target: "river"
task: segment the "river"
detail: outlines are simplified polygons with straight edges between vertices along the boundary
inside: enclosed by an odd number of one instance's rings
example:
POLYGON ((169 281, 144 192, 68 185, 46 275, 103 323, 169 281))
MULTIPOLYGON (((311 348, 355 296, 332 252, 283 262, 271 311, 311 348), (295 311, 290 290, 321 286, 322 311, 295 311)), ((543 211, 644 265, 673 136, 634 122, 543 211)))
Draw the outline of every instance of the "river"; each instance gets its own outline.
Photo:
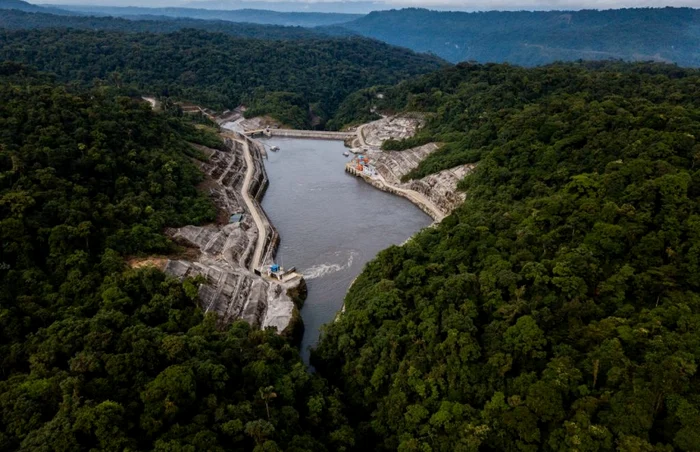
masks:
POLYGON ((309 349, 317 343, 321 326, 333 320, 342 306, 344 297, 352 281, 361 271, 364 265, 380 251, 394 244, 401 244, 416 232, 432 223, 432 219, 406 199, 377 190, 359 179, 344 172, 344 166, 349 158, 341 155, 346 149, 341 141, 312 140, 283 138, 261 139, 267 148, 278 145, 280 152, 269 152, 265 162, 270 184, 261 204, 282 238, 277 255, 277 262, 287 267, 295 266, 304 276, 308 285, 308 296, 301 311, 305 329, 301 347, 302 358, 308 363, 309 349))

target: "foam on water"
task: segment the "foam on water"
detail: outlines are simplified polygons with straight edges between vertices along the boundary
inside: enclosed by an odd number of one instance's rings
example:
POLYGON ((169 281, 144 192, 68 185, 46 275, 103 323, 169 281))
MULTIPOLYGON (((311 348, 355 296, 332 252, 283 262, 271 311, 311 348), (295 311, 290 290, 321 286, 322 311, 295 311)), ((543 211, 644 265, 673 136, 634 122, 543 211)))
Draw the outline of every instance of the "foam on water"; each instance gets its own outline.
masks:
MULTIPOLYGON (((324 263, 316 265, 303 271, 302 274, 306 280, 310 280, 322 277, 326 275, 330 274, 350 268, 357 253, 355 250, 350 250, 348 259, 345 264, 329 263, 324 263)), ((334 253, 337 256, 343 253, 341 250, 334 253)))

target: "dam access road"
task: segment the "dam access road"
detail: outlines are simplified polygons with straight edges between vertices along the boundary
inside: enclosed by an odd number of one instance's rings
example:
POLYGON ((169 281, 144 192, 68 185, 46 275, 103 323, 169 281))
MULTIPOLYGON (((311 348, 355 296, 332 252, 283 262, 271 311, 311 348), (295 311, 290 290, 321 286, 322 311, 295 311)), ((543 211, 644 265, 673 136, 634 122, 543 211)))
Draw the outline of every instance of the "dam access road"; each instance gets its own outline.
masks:
POLYGON ((242 190, 242 195, 245 203, 254 220, 258 232, 255 250, 250 263, 250 271, 260 270, 266 240, 265 239, 268 235, 268 230, 266 225, 262 218, 263 215, 261 207, 250 198, 250 185, 253 175, 254 166, 247 137, 240 140, 234 132, 225 132, 224 135, 239 143, 242 147, 243 152, 246 163, 246 172, 243 183, 242 190))

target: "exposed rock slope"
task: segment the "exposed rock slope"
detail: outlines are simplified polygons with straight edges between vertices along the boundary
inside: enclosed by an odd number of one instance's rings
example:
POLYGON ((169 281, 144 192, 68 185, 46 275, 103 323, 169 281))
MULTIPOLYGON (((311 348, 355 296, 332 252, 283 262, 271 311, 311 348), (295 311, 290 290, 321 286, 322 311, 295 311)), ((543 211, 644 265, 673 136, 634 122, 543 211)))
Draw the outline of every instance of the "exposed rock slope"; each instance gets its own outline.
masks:
MULTIPOLYGON (((463 202, 466 194, 457 191, 457 183, 473 169, 474 165, 461 165, 423 178, 402 183, 401 178, 415 168, 430 154, 440 148, 435 142, 402 151, 381 151, 381 144, 388 139, 400 140, 413 136, 424 121, 418 116, 407 117, 399 116, 391 116, 358 127, 357 132, 358 136, 353 142, 354 152, 367 154, 374 163, 381 183, 388 185, 390 191, 403 196, 402 190, 410 190, 424 196, 432 206, 437 207, 438 212, 430 212, 431 208, 418 204, 422 209, 439 221, 463 202)), ((417 201, 406 195, 413 203, 417 201)))
POLYGON ((270 223, 258 203, 266 188, 268 181, 258 144, 236 134, 225 133, 226 151, 210 150, 210 161, 201 164, 201 168, 208 177, 207 186, 218 207, 225 213, 224 218, 233 213, 243 213, 242 221, 235 223, 214 224, 203 226, 187 226, 167 231, 171 236, 181 244, 199 249, 199 256, 193 260, 170 260, 165 263, 165 272, 178 277, 203 275, 207 282, 199 287, 199 297, 204 309, 218 314, 222 322, 229 322, 239 318, 261 328, 274 327, 280 332, 293 332, 299 317, 291 294, 299 292, 304 283, 300 275, 292 274, 280 281, 259 275, 254 271, 272 262, 279 239, 278 233, 270 223), (261 224, 256 221, 246 200, 247 195, 261 224), (256 259, 255 250, 259 241, 263 242, 260 257, 256 259))

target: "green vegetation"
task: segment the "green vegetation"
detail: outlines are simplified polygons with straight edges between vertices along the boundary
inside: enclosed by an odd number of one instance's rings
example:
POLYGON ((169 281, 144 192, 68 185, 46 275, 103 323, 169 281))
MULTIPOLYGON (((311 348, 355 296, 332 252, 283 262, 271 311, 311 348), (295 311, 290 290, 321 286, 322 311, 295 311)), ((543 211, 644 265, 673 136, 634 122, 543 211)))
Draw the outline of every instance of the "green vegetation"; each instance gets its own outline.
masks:
POLYGON ((700 353, 700 111, 697 101, 700 72, 670 66, 607 64, 591 67, 564 64, 530 70, 501 65, 461 65, 403 84, 387 92, 386 103, 435 113, 424 132, 448 144, 416 172, 420 175, 470 160, 479 164, 461 185, 467 192, 466 203, 436 228, 427 229, 404 246, 387 249, 368 265, 349 292, 341 320, 328 325, 311 362, 344 393, 360 450, 639 451, 696 451, 700 446, 700 381, 697 370, 700 353))
POLYGON ((414 75, 428 72, 442 66, 441 60, 363 38, 318 39, 298 41, 279 41, 244 39, 203 31, 187 30, 166 34, 103 32, 47 29, 23 31, 0 31, 0 60, 13 60, 36 66, 41 70, 55 73, 61 81, 88 86, 104 84, 190 101, 218 109, 233 108, 242 103, 253 105, 258 114, 273 113, 284 123, 310 127, 312 119, 308 106, 315 103, 314 113, 322 113, 320 128, 347 95, 359 89, 378 84, 395 83, 414 75), (292 93, 291 97, 274 92, 292 93))
POLYGON ((67 28, 89 30, 97 30, 131 32, 170 33, 184 29, 196 29, 225 34, 238 37, 280 40, 318 38, 324 35, 320 32, 300 27, 289 27, 243 23, 235 23, 218 20, 202 20, 182 18, 152 18, 141 20, 129 20, 121 18, 85 16, 73 15, 69 16, 41 13, 30 13, 17 10, 5 10, 0 17, 0 28, 17 30, 26 29, 67 28))
POLYGON ((0 449, 30 451, 127 450, 266 450, 324 451, 341 450, 353 441, 353 432, 346 424, 338 398, 321 379, 307 373, 294 347, 271 331, 253 331, 243 321, 219 329, 213 316, 204 317, 196 302, 198 281, 177 282, 154 268, 126 269, 124 256, 137 253, 173 251, 173 245, 160 233, 164 227, 211 220, 215 214, 210 202, 193 188, 201 177, 189 157, 194 154, 183 138, 206 143, 212 138, 172 115, 154 113, 146 103, 118 96, 106 88, 87 92, 61 87, 15 63, 0 64, 0 311, 0 449))
POLYGON ((336 30, 347 30, 392 44, 407 47, 419 52, 431 52, 449 61, 505 62, 528 66, 547 64, 557 61, 614 59, 668 61, 687 66, 700 66, 700 10, 688 8, 639 8, 635 9, 564 11, 495 11, 471 13, 430 11, 423 9, 406 9, 374 12, 350 22, 325 30, 331 34, 336 30))
POLYGON ((361 39, 310 40, 300 43, 250 40, 190 30, 169 34, 37 30, 0 33, 0 58, 14 58, 54 71, 67 87, 14 62, 0 66, 0 450, 319 451, 354 450, 511 451, 696 451, 700 446, 700 381, 697 374, 700 340, 700 71, 665 65, 612 63, 562 64, 530 69, 501 65, 461 64, 391 86, 387 84, 440 65, 439 61, 361 39), (312 358, 319 374, 308 374, 294 346, 271 331, 253 331, 242 321, 223 327, 196 306, 198 280, 175 281, 153 268, 127 269, 126 256, 176 251, 162 231, 165 227, 209 221, 216 215, 210 202, 193 187, 202 179, 191 159, 202 158, 186 141, 220 147, 201 116, 196 128, 168 98, 156 114, 146 103, 123 94, 147 91, 224 107, 246 102, 256 114, 269 113, 294 126, 305 126, 315 117, 332 118, 328 128, 373 118, 373 111, 418 111, 427 116, 426 126, 410 140, 387 142, 386 148, 399 150, 431 141, 444 144, 408 176, 419 177, 468 162, 477 167, 462 183, 467 201, 437 227, 425 230, 403 246, 389 248, 368 264, 347 295, 344 315, 328 326, 312 358), (349 90, 377 84, 346 97, 349 90))
MULTIPOLYGON (((522 128, 509 123, 519 111, 542 102, 589 102, 611 98, 616 103, 619 96, 630 99, 639 98, 652 103, 666 103, 688 107, 696 104, 698 85, 698 71, 663 65, 604 62, 589 62, 574 64, 561 64, 529 69, 503 65, 482 65, 465 63, 404 82, 392 87, 376 87, 353 94, 339 108, 333 124, 354 122, 354 118, 366 118, 371 108, 388 113, 417 111, 427 113, 427 124, 414 137, 401 141, 389 140, 382 146, 387 150, 404 150, 433 141, 445 144, 441 149, 424 160, 406 179, 418 178, 462 164, 477 162, 485 155, 506 144, 510 135, 504 135, 504 127, 508 127, 511 134, 525 133, 522 128)), ((579 136, 582 129, 580 124, 552 122, 555 120, 541 118, 555 138, 579 136)), ((531 114, 546 115, 543 111, 533 110, 531 114)))
MULTIPOLYGON (((196 8, 164 7, 106 6, 95 4, 60 5, 62 11, 87 15, 106 15, 131 19, 152 18, 162 19, 167 18, 190 18, 206 20, 221 20, 240 23, 311 27, 339 24, 361 17, 361 14, 334 13, 304 12, 287 12, 259 9, 204 9, 196 8)), ((270 3, 258 2, 261 7, 270 3)), ((5 0, 0 0, 0 6, 5 0)))

